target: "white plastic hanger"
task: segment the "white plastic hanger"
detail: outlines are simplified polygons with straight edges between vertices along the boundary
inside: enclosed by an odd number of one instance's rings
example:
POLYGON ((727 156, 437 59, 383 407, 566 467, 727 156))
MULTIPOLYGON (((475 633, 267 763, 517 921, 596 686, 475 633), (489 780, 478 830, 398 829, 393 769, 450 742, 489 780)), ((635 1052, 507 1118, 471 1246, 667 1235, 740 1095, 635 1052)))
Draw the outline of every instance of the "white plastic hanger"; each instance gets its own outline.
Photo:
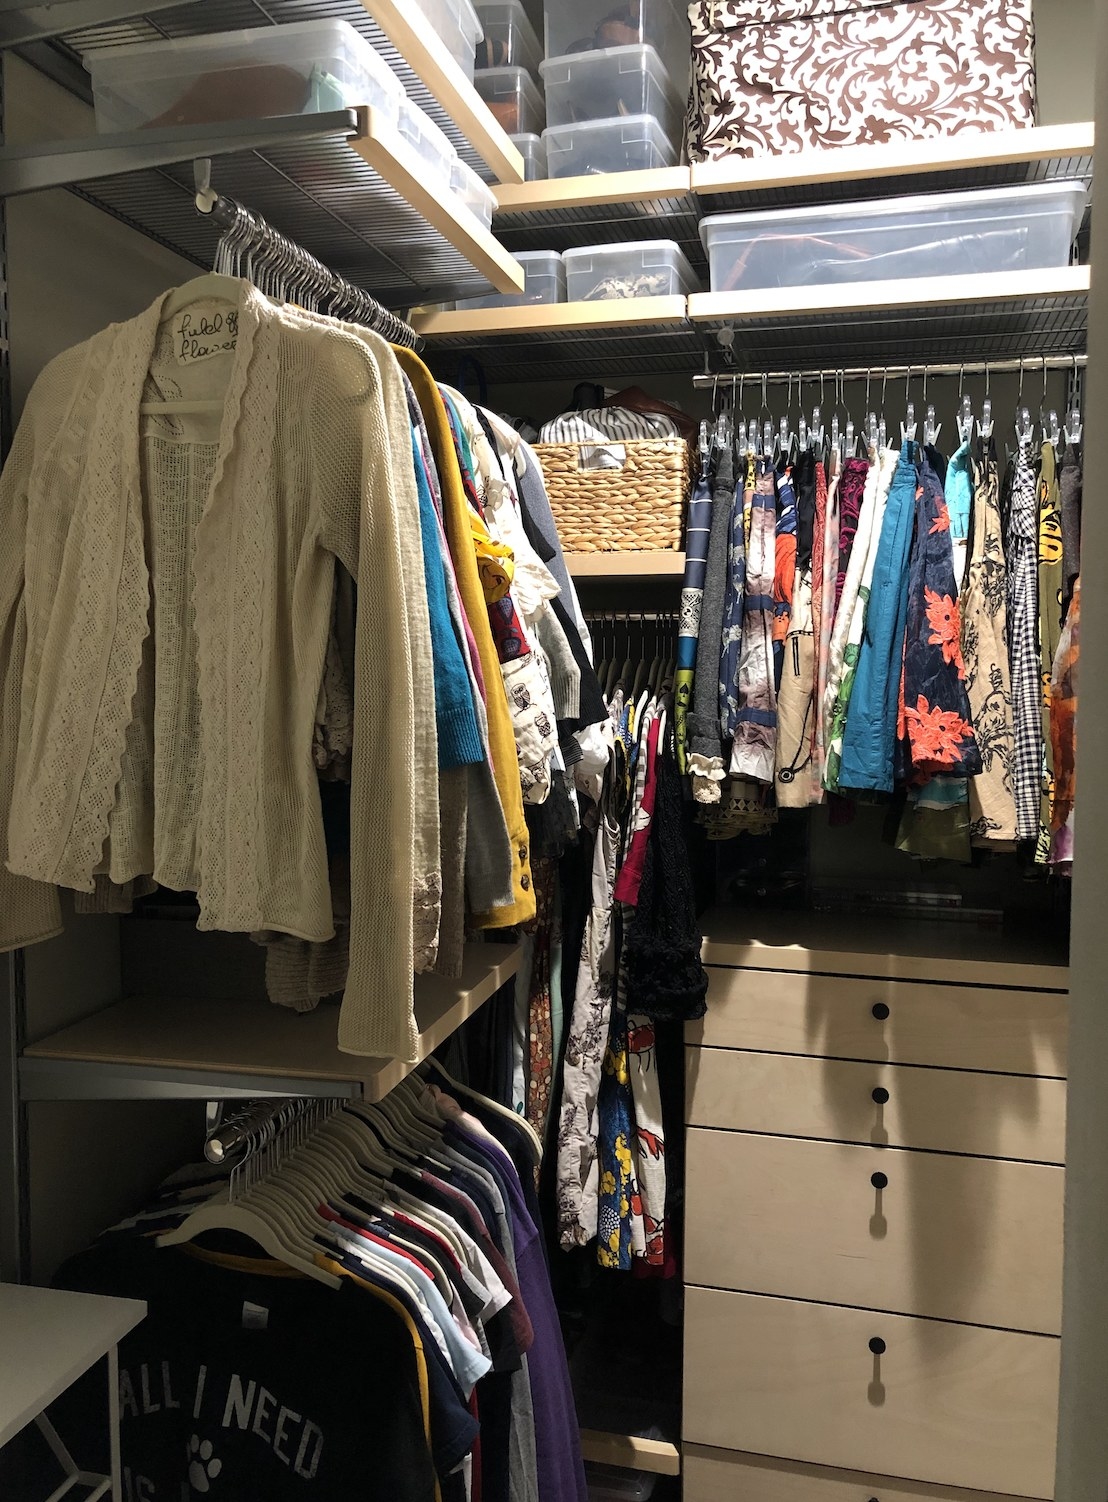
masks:
POLYGON ((1078 368, 1076 355, 1073 359, 1072 387, 1073 393, 1072 404, 1068 413, 1064 431, 1066 442, 1074 444, 1080 443, 1083 429, 1079 392, 1078 368))

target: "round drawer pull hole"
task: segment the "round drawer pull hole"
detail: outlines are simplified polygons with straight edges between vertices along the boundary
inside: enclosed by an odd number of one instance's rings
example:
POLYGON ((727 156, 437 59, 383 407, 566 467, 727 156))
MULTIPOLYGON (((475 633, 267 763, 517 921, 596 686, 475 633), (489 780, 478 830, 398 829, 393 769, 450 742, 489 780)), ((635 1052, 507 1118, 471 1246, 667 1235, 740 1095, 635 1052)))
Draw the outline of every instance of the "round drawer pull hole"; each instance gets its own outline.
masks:
POLYGON ((883 1172, 875 1172, 871 1177, 870 1181, 873 1187, 878 1190, 884 1190, 888 1184, 888 1178, 883 1172))
POLYGON ((874 1337, 869 1340, 868 1345, 869 1350, 875 1355, 879 1356, 884 1354, 886 1350, 886 1344, 884 1340, 879 1337, 874 1337))
POLYGON ((890 1014, 890 1008, 886 1003, 878 1002, 872 1006, 872 1014, 874 1018, 880 1021, 886 1020, 890 1014))
POLYGON ((873 1101, 879 1105, 884 1105, 890 1100, 889 1092, 885 1087, 877 1086, 871 1092, 873 1101))

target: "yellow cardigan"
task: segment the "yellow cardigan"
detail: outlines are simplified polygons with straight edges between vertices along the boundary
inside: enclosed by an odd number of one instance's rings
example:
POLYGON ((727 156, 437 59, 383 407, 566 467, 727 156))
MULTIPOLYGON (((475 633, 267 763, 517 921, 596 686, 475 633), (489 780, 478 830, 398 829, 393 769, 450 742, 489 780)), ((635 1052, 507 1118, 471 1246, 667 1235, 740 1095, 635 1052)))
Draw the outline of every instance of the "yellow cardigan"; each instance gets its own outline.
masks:
POLYGON ((529 833, 525 820, 514 736, 507 703, 501 689, 502 678, 477 567, 469 518, 469 509, 460 477, 445 406, 429 370, 416 354, 406 349, 396 349, 397 356, 412 384, 423 412, 440 477, 444 514, 444 526, 454 562, 462 602, 477 644, 488 697, 487 710, 493 768, 513 850, 513 905, 474 918, 479 927, 495 928, 526 922, 535 917, 536 906, 529 861, 529 833))

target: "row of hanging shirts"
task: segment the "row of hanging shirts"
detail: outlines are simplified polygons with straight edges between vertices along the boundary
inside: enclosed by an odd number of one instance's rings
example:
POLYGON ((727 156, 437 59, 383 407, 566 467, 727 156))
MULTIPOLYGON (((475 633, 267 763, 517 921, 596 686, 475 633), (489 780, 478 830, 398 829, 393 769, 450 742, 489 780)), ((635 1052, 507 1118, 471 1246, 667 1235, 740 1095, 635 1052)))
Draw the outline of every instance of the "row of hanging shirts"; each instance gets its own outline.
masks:
MULTIPOLYGON (((1067 842, 1054 818, 1053 765, 1073 763, 1073 671, 1055 695, 1055 661, 1076 575, 1081 486, 1081 415, 1076 393, 1064 426, 1047 406, 1046 362, 1038 427, 1024 401, 1022 376, 1006 466, 999 468, 992 400, 987 394, 979 422, 961 385, 954 427, 958 441, 949 459, 939 451, 942 424, 928 401, 921 432, 907 377, 899 444, 891 443, 882 400, 859 429, 844 410, 843 383, 836 373, 836 409, 828 432, 818 406, 811 420, 767 417, 765 381, 759 415, 746 418, 740 377, 733 406, 701 430, 701 476, 691 502, 677 674, 678 749, 704 821, 716 838, 768 829, 779 807, 806 807, 832 796, 872 799, 908 789, 898 843, 910 853, 969 859, 971 843, 1004 848, 1034 840, 1038 861, 1068 867, 1067 842), (1067 496, 1069 558, 1062 564, 1062 495, 1067 496)), ((1062 827, 1071 822, 1072 796, 1058 801, 1062 827)))

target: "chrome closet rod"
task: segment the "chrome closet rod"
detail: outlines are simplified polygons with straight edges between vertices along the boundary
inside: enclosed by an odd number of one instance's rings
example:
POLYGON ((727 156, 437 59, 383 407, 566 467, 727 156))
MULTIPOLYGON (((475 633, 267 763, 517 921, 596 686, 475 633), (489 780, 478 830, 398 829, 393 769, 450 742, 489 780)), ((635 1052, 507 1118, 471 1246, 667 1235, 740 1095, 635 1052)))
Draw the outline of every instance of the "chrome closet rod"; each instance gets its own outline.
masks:
POLYGON ((369 293, 346 280, 293 240, 271 226, 260 214, 223 195, 209 192, 197 195, 197 210, 211 216, 215 223, 231 237, 238 252, 248 252, 252 249, 276 255, 275 269, 307 277, 317 292, 344 302, 373 329, 392 343, 419 350, 423 343, 410 324, 388 309, 369 293))
POLYGON ((876 364, 860 367, 764 372, 753 370, 743 372, 732 370, 711 374, 698 374, 693 377, 693 386, 699 388, 727 387, 738 383, 776 385, 825 381, 854 381, 877 377, 893 380, 913 376, 932 378, 1022 373, 1029 375, 1046 370, 1062 370, 1074 372, 1087 364, 1087 356, 1083 354, 1026 356, 1021 358, 959 363, 933 363, 921 361, 908 365, 876 364))

